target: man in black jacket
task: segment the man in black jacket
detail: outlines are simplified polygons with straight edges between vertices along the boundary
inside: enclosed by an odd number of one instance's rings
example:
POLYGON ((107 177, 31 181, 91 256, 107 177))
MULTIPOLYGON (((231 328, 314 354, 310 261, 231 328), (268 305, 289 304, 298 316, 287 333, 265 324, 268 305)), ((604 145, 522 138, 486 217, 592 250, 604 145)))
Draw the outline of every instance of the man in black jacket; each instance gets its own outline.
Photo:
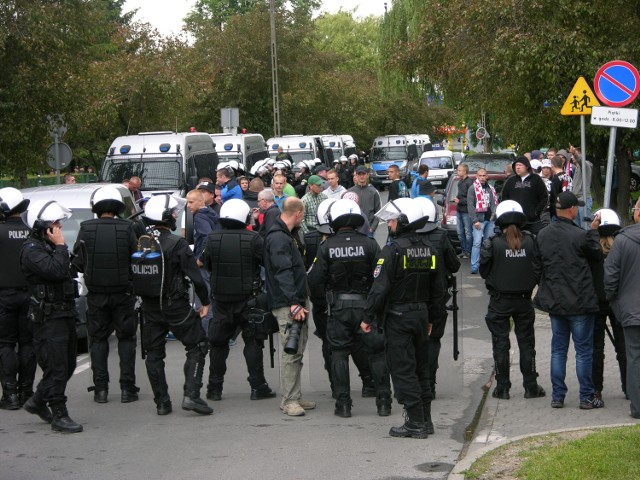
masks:
POLYGON ((551 407, 562 408, 567 390, 565 382, 567 354, 570 339, 572 336, 576 354, 576 371, 580 387, 580 409, 602 408, 605 404, 595 394, 595 389, 592 380, 593 332, 595 315, 599 312, 598 300, 591 271, 591 265, 601 261, 602 253, 597 229, 600 222, 597 214, 589 231, 585 231, 573 223, 581 203, 572 192, 562 192, 557 196, 556 203, 557 220, 540 231, 537 238, 542 265, 542 274, 534 303, 537 308, 549 313, 552 330, 551 378, 553 389, 551 407))
POLYGON ((254 212, 254 218, 257 222, 260 213, 263 214, 262 222, 260 222, 258 233, 263 239, 266 237, 267 233, 280 215, 280 210, 275 201, 274 192, 270 189, 265 189, 258 193, 258 207, 259 211, 254 212))
POLYGON ((467 195, 469 188, 473 186, 473 180, 468 175, 468 165, 463 163, 457 167, 457 174, 460 178, 458 185, 458 192, 454 201, 457 207, 457 229, 460 242, 461 251, 460 258, 470 258, 472 247, 472 228, 471 219, 469 215, 467 204, 467 195))
POLYGON ((541 216, 548 202, 548 193, 544 182, 540 177, 532 172, 529 160, 525 156, 520 156, 514 161, 512 166, 515 174, 507 178, 503 187, 501 194, 501 201, 508 200, 514 200, 520 204, 527 218, 527 224, 522 228, 536 235, 543 227, 541 216))
POLYGON ((281 214, 266 235, 264 256, 266 279, 266 285, 269 307, 276 318, 280 329, 280 339, 283 350, 281 361, 281 384, 282 398, 281 407, 284 413, 291 416, 303 416, 306 410, 315 409, 315 402, 301 400, 301 378, 302 360, 308 336, 307 281, 303 258, 292 235, 292 231, 301 225, 304 215, 304 207, 301 200, 293 197, 287 197, 284 201, 281 214), (290 354, 284 351, 288 336, 293 333, 299 334, 297 352, 290 354), (291 322, 300 322, 299 328, 291 328, 291 322))

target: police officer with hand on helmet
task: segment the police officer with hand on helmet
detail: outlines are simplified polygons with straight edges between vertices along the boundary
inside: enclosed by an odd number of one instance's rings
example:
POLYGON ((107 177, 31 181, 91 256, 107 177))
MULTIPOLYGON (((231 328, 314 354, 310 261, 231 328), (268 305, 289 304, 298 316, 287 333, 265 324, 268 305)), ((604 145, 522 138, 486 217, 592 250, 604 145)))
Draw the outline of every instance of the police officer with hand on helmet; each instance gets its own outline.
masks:
MULTIPOLYGON (((149 227, 149 234, 158 240, 161 255, 155 257, 151 254, 135 255, 132 264, 135 293, 141 297, 144 320, 143 343, 146 350, 146 366, 159 416, 170 414, 172 410, 164 368, 166 336, 170 330, 186 348, 184 395, 181 409, 204 415, 212 414, 213 410, 200 397, 204 364, 208 346, 200 318, 206 316, 210 303, 206 286, 196 264, 193 253, 185 239, 171 233, 176 230, 176 222, 180 211, 184 208, 185 200, 166 194, 153 196, 145 205, 144 218, 149 227), (203 306, 196 312, 191 308, 185 276, 189 278, 203 306)), ((152 239, 149 249, 156 248, 152 239)), ((149 239, 140 238, 140 245, 149 239)))
POLYGON ((406 416, 405 425, 390 428, 389 435, 396 437, 427 438, 428 434, 434 432, 430 416, 431 395, 428 365, 428 307, 426 299, 435 294, 435 284, 432 272, 435 255, 428 243, 416 231, 424 226, 427 220, 420 205, 412 199, 404 198, 389 202, 375 214, 378 218, 388 223, 390 237, 389 243, 384 247, 374 269, 374 282, 367 299, 366 315, 360 327, 366 332, 370 331, 372 319, 379 311, 384 317, 383 327, 387 360, 397 401, 405 406, 406 416))
POLYGON ((327 214, 329 224, 336 234, 329 237, 319 246, 315 261, 308 275, 308 280, 312 291, 325 289, 328 307, 327 330, 327 339, 331 348, 331 376, 336 396, 335 415, 346 418, 351 416, 352 401, 350 396, 349 355, 360 342, 368 342, 368 347, 371 370, 377 389, 377 404, 379 416, 389 416, 391 408, 391 394, 389 376, 385 362, 383 341, 375 341, 379 334, 372 332, 363 335, 361 340, 358 334, 358 328, 364 319, 367 296, 373 281, 372 273, 380 252, 379 246, 375 240, 355 230, 365 222, 358 205, 354 200, 341 199, 330 205, 327 214))
POLYGON ((43 372, 43 376, 34 394, 24 405, 25 410, 50 423, 53 430, 68 433, 82 432, 83 427, 70 418, 67 412, 65 391, 67 383, 75 371, 77 341, 76 328, 77 312, 75 306, 77 290, 70 263, 70 256, 61 229, 61 223, 71 217, 71 211, 53 200, 49 201, 32 202, 26 213, 26 223, 31 229, 31 235, 24 244, 20 254, 21 267, 31 291, 30 310, 30 318, 32 322, 34 345, 37 360, 43 372))
POLYGON ((136 251, 137 241, 132 222, 117 217, 125 211, 122 195, 115 186, 104 186, 95 191, 90 201, 92 211, 98 218, 82 222, 73 250, 75 255, 72 264, 81 272, 88 290, 87 299, 87 311, 89 343, 94 385, 88 391, 94 391, 94 402, 105 404, 108 400, 109 373, 108 368, 109 338, 114 330, 118 339, 118 351, 119 355, 121 402, 126 403, 138 400, 138 388, 135 383, 136 334, 138 325, 135 309, 136 300, 132 290, 131 275, 131 255, 136 251))
POLYGON ((0 189, 0 262, 2 266, 0 273, 0 378, 3 394, 0 400, 0 409, 17 410, 32 396, 36 367, 36 360, 32 339, 32 330, 28 315, 30 292, 19 262, 21 246, 29 235, 29 230, 20 217, 29 205, 29 199, 24 199, 19 190, 11 187, 0 189))
POLYGON ((243 352, 248 369, 252 400, 271 398, 276 396, 267 383, 264 374, 263 353, 264 341, 272 331, 267 331, 268 321, 264 311, 258 320, 254 315, 258 310, 252 310, 250 304, 257 301, 256 297, 261 293, 260 271, 263 255, 263 239, 258 233, 245 229, 251 220, 251 209, 245 201, 237 199, 230 199, 223 204, 220 210, 219 222, 223 229, 209 233, 204 251, 204 267, 211 272, 211 292, 213 300, 213 315, 209 327, 208 337, 211 345, 210 372, 206 398, 221 400, 227 358, 229 354, 229 341, 234 335, 238 326, 242 328, 244 347, 243 352))
POLYGON ((510 199, 500 203, 496 210, 496 225, 500 230, 495 236, 484 241, 482 245, 479 271, 485 282, 490 295, 488 310, 485 320, 492 335, 492 339, 495 374, 497 385, 492 394, 494 398, 509 399, 511 389, 509 358, 510 342, 509 338, 510 326, 510 319, 513 318, 515 332, 520 352, 520 369, 523 374, 524 398, 536 398, 545 396, 545 391, 537 382, 538 375, 535 360, 535 338, 534 327, 535 313, 531 297, 532 292, 540 277, 541 269, 536 241, 533 235, 527 231, 522 230, 527 223, 527 218, 518 202, 510 199))
POLYGON ((428 347, 429 353, 429 369, 432 397, 435 398, 436 373, 439 367, 439 357, 441 346, 441 341, 446 327, 447 313, 446 305, 450 297, 448 290, 452 275, 460 269, 460 262, 446 231, 437 225, 435 203, 424 197, 417 197, 413 200, 423 207, 423 213, 428 219, 424 227, 417 231, 432 245, 436 257, 434 283, 434 296, 428 298, 430 330, 428 347))

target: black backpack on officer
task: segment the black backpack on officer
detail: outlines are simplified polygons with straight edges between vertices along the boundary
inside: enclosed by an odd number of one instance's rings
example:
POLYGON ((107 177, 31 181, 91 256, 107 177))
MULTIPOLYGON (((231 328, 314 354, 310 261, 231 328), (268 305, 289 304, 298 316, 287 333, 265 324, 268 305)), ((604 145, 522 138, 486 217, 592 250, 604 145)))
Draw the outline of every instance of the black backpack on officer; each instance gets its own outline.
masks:
POLYGON ((137 251, 132 254, 131 258, 132 280, 135 295, 142 297, 164 298, 170 294, 169 289, 172 276, 170 255, 179 240, 178 236, 170 235, 166 237, 171 243, 164 250, 158 238, 159 235, 154 232, 150 232, 139 237, 137 247, 137 251))

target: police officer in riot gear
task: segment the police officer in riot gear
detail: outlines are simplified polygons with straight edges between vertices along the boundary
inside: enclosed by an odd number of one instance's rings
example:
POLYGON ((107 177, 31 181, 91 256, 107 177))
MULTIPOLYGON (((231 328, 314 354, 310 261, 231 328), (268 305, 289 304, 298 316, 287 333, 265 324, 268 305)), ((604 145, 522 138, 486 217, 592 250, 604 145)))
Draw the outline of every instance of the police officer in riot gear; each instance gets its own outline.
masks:
POLYGON ((70 210, 54 201, 45 201, 31 203, 26 213, 26 222, 32 231, 28 240, 24 243, 20 255, 21 267, 31 291, 30 308, 29 316, 32 322, 34 346, 37 360, 43 372, 43 376, 34 394, 24 405, 25 410, 38 416, 51 424, 52 430, 69 433, 81 432, 84 428, 70 418, 67 412, 65 391, 67 383, 75 371, 77 340, 76 329, 77 313, 75 305, 77 294, 77 285, 74 280, 70 262, 70 256, 61 231, 61 222, 72 216, 70 210))
POLYGON ((158 415, 166 415, 173 412, 164 367, 166 336, 170 330, 186 348, 184 395, 181 409, 204 415, 212 414, 213 410, 200 396, 205 358, 208 350, 208 344, 200 318, 206 316, 210 303, 206 286, 196 264, 193 253, 185 239, 171 233, 175 229, 179 212, 185 205, 185 200, 167 194, 153 196, 145 206, 144 219, 150 225, 149 232, 158 241, 161 252, 160 264, 148 265, 132 263, 134 290, 142 299, 142 310, 144 321, 143 342, 146 352, 146 368, 154 396, 158 415), (185 276, 189 278, 203 306, 196 312, 191 308, 185 276), (158 285, 151 291, 146 288, 158 285))
POLYGON ((235 334, 237 327, 241 327, 244 344, 243 352, 249 374, 248 380, 251 387, 251 400, 273 398, 277 395, 268 385, 264 376, 263 353, 264 341, 271 332, 268 328, 270 322, 265 311, 256 323, 256 316, 250 315, 251 304, 257 303, 255 297, 261 292, 260 271, 263 255, 263 239, 258 233, 246 229, 251 217, 251 209, 245 201, 237 199, 231 199, 222 204, 219 221, 223 228, 209 234, 204 252, 204 267, 212 273, 210 283, 213 302, 213 315, 209 327, 208 335, 211 346, 210 371, 206 397, 213 400, 221 400, 227 358, 229 354, 229 341, 235 334))
POLYGON ((383 249, 374 269, 374 282, 367 298, 366 314, 360 327, 366 332, 371 331, 371 321, 378 312, 384 315, 383 327, 387 360, 397 400, 404 405, 406 416, 405 423, 399 427, 391 427, 389 434, 395 437, 427 438, 428 434, 434 432, 430 416, 431 395, 428 365, 428 307, 426 299, 435 295, 433 268, 435 256, 429 244, 416 230, 422 228, 426 222, 421 205, 407 198, 389 202, 375 214, 378 218, 387 222, 390 234, 389 242, 383 249))
POLYGON ((117 217, 126 209, 121 194, 115 186, 104 186, 94 192, 90 201, 92 211, 98 218, 82 222, 74 247, 73 265, 84 274, 84 281, 88 289, 87 300, 87 325, 94 385, 88 391, 94 391, 94 401, 98 403, 107 403, 109 376, 108 368, 109 338, 114 331, 118 339, 118 351, 119 355, 121 402, 126 403, 137 401, 139 388, 135 385, 135 369, 137 318, 135 311, 135 297, 132 290, 131 279, 131 256, 136 250, 137 241, 132 222, 117 217))
POLYGON ((308 280, 312 291, 326 291, 328 308, 327 329, 327 339, 331 348, 331 372, 336 396, 335 415, 342 417, 350 417, 352 404, 350 393, 350 385, 348 357, 354 348, 360 348, 361 341, 366 343, 369 356, 370 366, 377 388, 377 404, 379 416, 389 416, 391 408, 391 394, 389 376, 385 362, 383 341, 376 342, 377 333, 358 335, 358 327, 364 320, 367 295, 373 281, 372 273, 380 252, 379 246, 375 240, 355 230, 365 222, 356 201, 345 199, 340 199, 330 206, 327 213, 329 223, 335 234, 327 238, 319 247, 315 262, 309 273, 308 280))
POLYGON ((417 197, 413 200, 422 206, 424 216, 428 218, 427 222, 424 227, 417 231, 433 246, 436 259, 435 275, 433 279, 435 296, 428 299, 429 311, 429 321, 431 325, 428 344, 429 358, 429 369, 432 398, 435 398, 436 377, 439 366, 439 357, 441 346, 441 341, 446 327, 447 313, 446 305, 450 297, 448 290, 452 275, 460 269, 460 262, 445 230, 439 228, 436 219, 436 211, 434 202, 424 197, 417 197))
POLYGON ((0 379, 2 386, 2 397, 0 401, 0 408, 10 410, 18 410, 33 393, 33 385, 36 368, 36 360, 32 339, 32 330, 28 315, 30 292, 25 278, 20 267, 19 258, 22 245, 29 235, 29 230, 20 217, 29 205, 29 199, 24 199, 19 190, 11 187, 0 189, 0 262, 2 266, 0 273, 0 379))
POLYGON ((510 318, 513 318, 515 332, 520 352, 520 369, 523 374, 524 398, 536 398, 545 396, 545 391, 537 382, 538 375, 535 362, 535 338, 534 327, 535 313, 531 297, 532 292, 540 277, 541 269, 537 251, 537 243, 531 233, 521 230, 527 223, 527 218, 518 202, 511 200, 506 200, 499 204, 496 211, 496 225, 500 230, 495 236, 483 242, 481 251, 480 274, 484 279, 490 295, 488 310, 485 320, 492 335, 493 355, 497 385, 492 394, 494 398, 510 399, 509 351, 510 318))

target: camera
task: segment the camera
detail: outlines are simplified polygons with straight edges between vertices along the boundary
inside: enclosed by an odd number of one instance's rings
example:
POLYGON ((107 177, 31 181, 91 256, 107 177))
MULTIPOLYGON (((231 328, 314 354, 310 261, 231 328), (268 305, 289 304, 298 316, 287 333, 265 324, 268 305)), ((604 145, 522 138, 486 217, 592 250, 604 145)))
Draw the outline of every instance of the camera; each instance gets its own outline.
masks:
POLYGON ((302 328, 302 322, 294 321, 287 325, 288 335, 284 348, 286 354, 293 355, 298 353, 299 341, 300 336, 302 328))

